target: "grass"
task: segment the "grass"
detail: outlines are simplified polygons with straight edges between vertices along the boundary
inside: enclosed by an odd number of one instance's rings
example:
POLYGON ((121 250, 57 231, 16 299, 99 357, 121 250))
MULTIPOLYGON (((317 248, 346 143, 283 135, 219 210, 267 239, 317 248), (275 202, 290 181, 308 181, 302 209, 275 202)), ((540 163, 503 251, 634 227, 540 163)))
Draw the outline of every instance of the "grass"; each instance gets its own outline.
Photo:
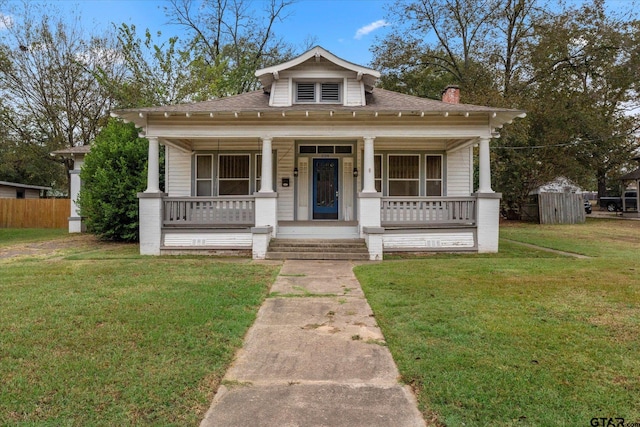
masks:
POLYGON ((640 221, 590 220, 584 225, 548 226, 518 224, 501 227, 501 237, 588 256, 586 260, 534 250, 503 239, 499 254, 473 255, 440 255, 358 266, 356 272, 405 382, 416 390, 421 411, 432 425, 461 426, 560 426, 589 425, 593 417, 624 417, 627 423, 640 421, 640 281, 638 257, 640 249, 640 221))
POLYGON ((0 228, 0 247, 21 243, 28 243, 59 238, 63 238, 68 236, 68 230, 64 229, 27 229, 5 228, 0 228))
POLYGON ((92 248, 59 250, 54 256, 22 257, 0 260, 0 398, 0 425, 196 425, 203 416, 221 379, 275 277, 278 267, 244 262, 225 262, 203 257, 143 257, 136 254, 136 246, 96 244, 92 248))

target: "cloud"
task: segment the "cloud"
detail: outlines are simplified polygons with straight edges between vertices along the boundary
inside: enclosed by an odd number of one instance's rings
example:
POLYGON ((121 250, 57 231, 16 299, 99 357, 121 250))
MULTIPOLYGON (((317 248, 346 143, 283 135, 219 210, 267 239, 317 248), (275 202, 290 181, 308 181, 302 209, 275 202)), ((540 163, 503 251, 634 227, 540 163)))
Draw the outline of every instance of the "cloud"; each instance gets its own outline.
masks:
POLYGON ((4 31, 12 27, 14 21, 12 16, 11 15, 7 15, 0 13, 0 31, 4 31))
POLYGON ((364 36, 369 34, 374 31, 378 29, 389 25, 389 23, 384 20, 378 20, 362 27, 357 30, 355 35, 354 38, 356 39, 360 39, 364 36))

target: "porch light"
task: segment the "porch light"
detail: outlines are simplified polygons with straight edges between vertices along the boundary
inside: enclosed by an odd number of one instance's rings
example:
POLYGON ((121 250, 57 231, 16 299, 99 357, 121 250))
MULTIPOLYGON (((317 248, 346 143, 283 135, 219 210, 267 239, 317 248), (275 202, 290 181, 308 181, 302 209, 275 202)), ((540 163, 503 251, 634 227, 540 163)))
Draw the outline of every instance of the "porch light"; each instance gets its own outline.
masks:
POLYGON ((357 167, 354 167, 353 172, 353 177, 357 178, 358 176, 358 171, 357 167))
POLYGON ((293 171, 293 175, 294 177, 298 177, 299 173, 298 169, 296 166, 293 171))

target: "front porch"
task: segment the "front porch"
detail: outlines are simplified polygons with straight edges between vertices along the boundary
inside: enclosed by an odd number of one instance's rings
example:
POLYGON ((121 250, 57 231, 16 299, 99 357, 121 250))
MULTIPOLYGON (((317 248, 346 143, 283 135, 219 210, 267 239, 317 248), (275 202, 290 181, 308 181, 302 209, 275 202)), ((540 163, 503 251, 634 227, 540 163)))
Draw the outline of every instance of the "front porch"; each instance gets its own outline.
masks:
POLYGON ((265 198, 253 196, 193 197, 159 197, 162 220, 160 250, 162 254, 191 252, 208 253, 225 253, 229 251, 252 254, 253 258, 265 259, 271 239, 310 239, 330 241, 365 239, 369 253, 369 260, 381 260, 384 253, 399 251, 478 251, 478 227, 477 218, 483 216, 478 210, 482 205, 477 194, 467 197, 381 197, 379 193, 369 194, 359 194, 362 202, 378 206, 375 213, 369 209, 363 217, 353 221, 321 220, 293 221, 276 221, 273 226, 256 225, 256 216, 261 217, 259 207, 265 200, 277 202, 277 198, 265 198))

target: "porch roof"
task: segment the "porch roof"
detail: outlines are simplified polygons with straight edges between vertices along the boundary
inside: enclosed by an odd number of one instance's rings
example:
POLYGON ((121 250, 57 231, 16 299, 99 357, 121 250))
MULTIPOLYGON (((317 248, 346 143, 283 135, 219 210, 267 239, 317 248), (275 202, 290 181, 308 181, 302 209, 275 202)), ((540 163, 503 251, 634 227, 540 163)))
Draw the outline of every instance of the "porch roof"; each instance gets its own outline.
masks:
POLYGON ((493 127, 500 127, 518 117, 525 117, 525 112, 521 110, 509 109, 467 104, 454 104, 400 93, 379 88, 375 88, 371 93, 366 93, 366 106, 346 106, 338 104, 296 104, 285 107, 277 107, 269 106, 269 95, 262 90, 202 102, 121 110, 113 111, 112 115, 134 122, 139 126, 144 126, 147 116, 156 116, 163 115, 168 116, 215 115, 228 113, 233 114, 271 114, 278 115, 289 112, 307 112, 311 115, 315 112, 327 113, 331 111, 338 112, 347 112, 371 114, 426 115, 487 115, 491 118, 493 127))

